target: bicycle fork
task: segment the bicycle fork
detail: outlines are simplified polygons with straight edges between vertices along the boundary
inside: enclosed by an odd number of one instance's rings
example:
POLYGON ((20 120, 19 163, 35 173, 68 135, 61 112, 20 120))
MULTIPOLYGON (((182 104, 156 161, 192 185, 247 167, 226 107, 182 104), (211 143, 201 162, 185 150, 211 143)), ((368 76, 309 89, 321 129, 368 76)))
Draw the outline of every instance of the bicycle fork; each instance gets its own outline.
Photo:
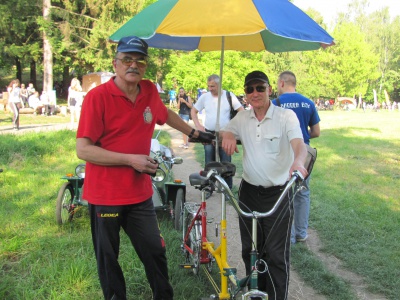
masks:
MULTIPOLYGON (((249 291, 244 294, 242 298, 243 300, 249 299, 253 299, 250 297, 258 297, 259 299, 268 300, 268 294, 262 291, 258 291, 258 274, 259 272, 257 268, 258 261, 257 240, 257 218, 253 217, 252 220, 252 249, 250 253, 250 266, 251 266, 249 282, 249 291)), ((265 272, 268 270, 266 268, 265 272)))

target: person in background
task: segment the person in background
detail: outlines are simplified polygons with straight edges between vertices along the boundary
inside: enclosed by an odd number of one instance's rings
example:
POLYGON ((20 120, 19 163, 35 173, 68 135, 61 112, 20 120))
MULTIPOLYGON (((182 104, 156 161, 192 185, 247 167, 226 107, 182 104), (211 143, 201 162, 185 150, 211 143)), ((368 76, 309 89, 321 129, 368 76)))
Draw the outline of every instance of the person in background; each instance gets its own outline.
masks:
POLYGON ((36 90, 35 89, 33 83, 29 83, 27 89, 28 94, 28 98, 32 95, 33 95, 36 90))
POLYGON ((50 116, 54 115, 55 111, 55 106, 54 99, 52 99, 50 95, 44 90, 43 89, 42 94, 40 97, 41 104, 43 105, 42 111, 42 115, 46 116, 50 116))
MULTIPOLYGON (((193 121, 197 129, 215 134, 217 118, 218 100, 218 94, 220 79, 218 75, 212 74, 214 75, 209 76, 207 82, 209 92, 202 94, 198 100, 193 106, 191 113, 193 121), (204 108, 205 114, 205 120, 203 124, 200 123, 198 117, 198 112, 203 111, 204 108)), ((221 94, 220 112, 219 121, 221 131, 227 125, 230 119, 230 113, 231 107, 227 98, 226 91, 222 89, 221 94)), ((217 161, 216 156, 216 150, 214 145, 210 144, 204 144, 205 160, 205 165, 212 161, 217 161)), ((236 96, 232 92, 231 94, 233 108, 238 111, 244 110, 236 96)), ((221 163, 222 161, 231 162, 231 156, 226 154, 223 149, 219 146, 219 156, 221 163)), ((228 177, 226 181, 229 187, 232 188, 232 177, 228 177)))
MULTIPOLYGON (((179 90, 178 101, 179 115, 183 121, 184 120, 187 124, 189 122, 190 116, 190 112, 193 105, 192 101, 190 96, 186 95, 185 91, 183 87, 182 86, 179 90)), ((181 148, 188 149, 189 145, 188 140, 188 136, 184 134, 183 135, 183 144, 179 146, 181 148)))
POLYGON ((169 96, 169 107, 170 109, 173 105, 174 108, 177 106, 176 99, 177 94, 175 90, 173 89, 171 89, 168 94, 169 96))
MULTIPOLYGON (((275 106, 278 99, 281 107, 293 110, 298 118, 302 132, 304 141, 306 144, 310 144, 310 139, 320 137, 320 119, 317 110, 313 101, 296 92, 296 77, 294 73, 290 71, 284 71, 279 76, 277 82, 277 90, 278 98, 272 101, 275 106)), ((291 234, 291 240, 292 244, 299 242, 303 242, 307 240, 308 236, 307 232, 310 208, 310 184, 309 186, 311 175, 303 183, 304 189, 300 190, 296 195, 293 202, 294 208, 294 219, 291 234)))
MULTIPOLYGON (((241 141, 243 149, 243 173, 239 191, 239 204, 242 210, 249 212, 255 211, 265 212, 271 209, 285 187, 293 171, 298 170, 304 177, 308 174, 304 166, 307 153, 298 119, 293 111, 274 106, 269 99, 271 88, 267 75, 260 71, 253 71, 246 76, 244 82, 244 89, 247 101, 252 105, 253 109, 239 113, 225 127, 221 134, 222 138, 222 146, 228 156, 238 151, 236 139, 241 141)), ((287 299, 288 295, 290 260, 290 230, 292 222, 292 211, 289 196, 286 197, 277 209, 270 217, 258 219, 259 231, 257 250, 259 254, 259 259, 265 261, 267 266, 260 264, 258 278, 258 288, 268 294, 270 300, 282 300, 287 299)), ((251 269, 250 260, 250 254, 253 244, 251 234, 252 222, 251 218, 239 218, 239 224, 242 247, 242 255, 248 274, 251 269)))
POLYGON ((70 125, 71 131, 74 127, 74 120, 76 117, 77 123, 78 125, 81 111, 82 99, 82 88, 79 79, 75 78, 72 78, 70 86, 68 90, 68 96, 67 100, 71 118, 70 125))
POLYGON ((42 110, 44 107, 41 101, 40 102, 39 92, 35 91, 28 99, 28 107, 30 107, 34 109, 34 113, 35 115, 43 113, 42 112, 42 110))
POLYGON ((153 132, 156 124, 161 125, 165 123, 187 135, 198 139, 203 142, 211 142, 213 135, 193 129, 174 112, 166 107, 161 100, 156 87, 151 81, 143 79, 146 71, 148 59, 148 46, 145 41, 135 36, 120 38, 115 56, 112 62, 115 74, 109 81, 94 88, 85 96, 77 133, 76 151, 79 158, 86 161, 85 188, 82 197, 88 201, 93 244, 97 263, 98 274, 105 299, 137 299, 134 294, 127 298, 125 278, 118 261, 120 250, 120 228, 125 231, 143 264, 147 278, 155 300, 173 300, 173 290, 169 282, 165 242, 160 231, 152 199, 153 191, 149 174, 155 174, 158 164, 149 154, 153 132))
POLYGON ((26 85, 22 83, 21 85, 20 94, 21 99, 23 104, 23 107, 28 107, 28 91, 25 86, 26 85))
POLYGON ((19 110, 23 107, 23 103, 21 98, 20 95, 20 81, 17 79, 13 79, 10 83, 7 89, 9 97, 8 99, 8 103, 12 112, 13 112, 13 126, 14 130, 19 130, 20 121, 20 117, 19 110))

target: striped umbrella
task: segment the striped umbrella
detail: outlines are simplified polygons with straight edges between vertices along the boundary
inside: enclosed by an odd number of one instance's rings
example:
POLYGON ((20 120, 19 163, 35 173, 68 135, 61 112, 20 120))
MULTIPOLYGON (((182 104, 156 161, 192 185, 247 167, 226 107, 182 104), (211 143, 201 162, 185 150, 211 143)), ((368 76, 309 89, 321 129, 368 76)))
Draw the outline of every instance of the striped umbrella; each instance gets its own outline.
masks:
MULTIPOLYGON (((304 51, 325 48, 334 44, 333 38, 320 26, 299 8, 287 0, 159 0, 146 8, 131 19, 108 38, 112 41, 117 43, 122 37, 135 35, 145 40, 150 47, 167 49, 191 51, 197 49, 201 51, 221 51, 219 103, 220 103, 223 70, 224 50, 251 51, 259 51, 266 50, 270 52, 304 51)), ((219 116, 220 106, 218 104, 216 131, 219 132, 219 116)))
POLYGON ((266 50, 270 52, 303 51, 312 50, 333 45, 333 38, 321 27, 306 14, 289 1, 285 0, 169 0, 159 0, 136 15, 109 37, 111 41, 118 42, 122 37, 135 35, 146 40, 150 47, 188 51, 198 49, 202 51, 227 50, 250 51, 257 51, 266 50), (222 39, 224 44, 222 49, 222 39))

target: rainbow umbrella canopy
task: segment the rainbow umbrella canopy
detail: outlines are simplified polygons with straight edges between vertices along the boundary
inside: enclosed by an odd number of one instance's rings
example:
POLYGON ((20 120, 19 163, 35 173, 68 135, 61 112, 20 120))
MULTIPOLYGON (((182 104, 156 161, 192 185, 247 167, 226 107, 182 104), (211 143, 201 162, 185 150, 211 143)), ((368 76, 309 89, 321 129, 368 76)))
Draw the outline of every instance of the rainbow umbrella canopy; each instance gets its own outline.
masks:
POLYGON ((110 36, 110 41, 117 42, 124 36, 136 35, 146 40, 150 47, 177 50, 193 50, 197 49, 201 51, 229 50, 246 51, 257 51, 266 50, 270 52, 303 51, 324 48, 333 44, 333 38, 321 27, 305 13, 287 0, 177 0, 159 0, 136 15, 110 36))
MULTIPOLYGON (((126 36, 137 36, 145 40, 150 47, 177 50, 221 51, 219 103, 220 103, 223 71, 224 50, 251 51, 255 52, 265 50, 271 52, 304 51, 325 48, 334 44, 333 38, 320 26, 304 12, 287 0, 159 0, 143 10, 127 22, 108 38, 114 43, 126 36)), ((216 131, 219 132, 219 118, 220 106, 218 104, 216 131)))

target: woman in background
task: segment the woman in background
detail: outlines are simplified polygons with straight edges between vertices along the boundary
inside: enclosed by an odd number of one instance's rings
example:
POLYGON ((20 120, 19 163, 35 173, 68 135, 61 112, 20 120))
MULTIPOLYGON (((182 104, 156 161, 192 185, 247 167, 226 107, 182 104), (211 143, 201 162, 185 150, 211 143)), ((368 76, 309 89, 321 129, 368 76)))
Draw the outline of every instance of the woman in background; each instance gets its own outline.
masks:
POLYGON ((14 130, 19 130, 19 111, 23 106, 23 104, 20 95, 20 89, 19 84, 20 86, 20 81, 17 79, 11 81, 7 89, 9 96, 8 103, 12 112, 13 112, 13 126, 14 130))
POLYGON ((77 122, 79 125, 79 120, 82 102, 82 88, 80 82, 77 78, 72 78, 70 86, 68 90, 68 106, 70 110, 71 118, 71 123, 70 125, 72 130, 74 127, 74 118, 76 117, 77 122))
MULTIPOLYGON (((186 95, 185 91, 183 87, 182 86, 179 90, 178 101, 179 115, 183 121, 184 120, 187 124, 189 122, 191 107, 192 109, 193 104, 191 99, 190 96, 186 95)), ((183 144, 178 147, 180 147, 186 149, 188 149, 189 145, 188 140, 188 136, 184 134, 183 135, 183 144)))

